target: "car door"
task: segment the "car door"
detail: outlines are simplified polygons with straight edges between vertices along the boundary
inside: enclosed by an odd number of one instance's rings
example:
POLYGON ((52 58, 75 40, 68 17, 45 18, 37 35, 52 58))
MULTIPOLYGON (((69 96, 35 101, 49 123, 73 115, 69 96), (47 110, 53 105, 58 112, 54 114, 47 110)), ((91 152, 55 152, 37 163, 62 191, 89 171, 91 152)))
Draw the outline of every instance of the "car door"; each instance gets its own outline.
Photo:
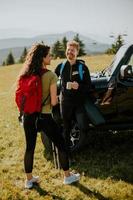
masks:
POLYGON ((116 94, 116 90, 115 86, 113 89, 113 87, 109 87, 105 92, 103 95, 101 99, 101 103, 99 105, 100 110, 103 115, 105 119, 108 123, 113 123, 118 121, 118 119, 117 114, 118 116, 117 107, 117 100, 116 96, 115 92, 116 94))
POLYGON ((105 121, 108 121, 109 123, 114 121, 114 114, 116 117, 117 111, 116 106, 116 102, 114 98, 113 97, 114 89, 108 88, 109 80, 108 82, 109 77, 105 76, 101 76, 103 77, 96 78, 94 81, 93 79, 93 83, 95 87, 95 96, 97 100, 96 99, 95 103, 99 110, 102 116, 104 117, 105 121))
POLYGON ((122 66, 121 67, 120 72, 123 67, 125 68, 123 72, 122 70, 123 76, 122 78, 120 73, 117 84, 116 91, 116 99, 118 114, 118 119, 123 122, 133 122, 133 54, 132 54, 129 60, 126 65, 122 66), (124 76, 124 72, 125 70, 125 74, 124 76))

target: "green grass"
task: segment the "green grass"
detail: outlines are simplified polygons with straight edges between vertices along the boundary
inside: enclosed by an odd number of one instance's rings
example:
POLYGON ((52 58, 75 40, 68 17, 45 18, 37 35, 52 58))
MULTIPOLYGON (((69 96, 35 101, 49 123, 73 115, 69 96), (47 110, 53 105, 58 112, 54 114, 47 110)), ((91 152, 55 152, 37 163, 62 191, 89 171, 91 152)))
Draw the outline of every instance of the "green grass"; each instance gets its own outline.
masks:
MULTIPOLYGON (((3 200, 43 200, 54 200, 52 199, 61 200, 133 200, 133 145, 133 139, 132 132, 126 132, 114 134, 109 133, 97 134, 91 133, 87 136, 89 142, 87 148, 82 151, 77 155, 75 155, 77 162, 73 167, 74 170, 81 173, 81 178, 80 182, 73 185, 67 186, 62 185, 63 172, 55 169, 53 163, 44 157, 44 148, 41 141, 40 135, 38 134, 37 144, 35 153, 34 168, 34 174, 38 174, 41 178, 41 182, 40 185, 31 190, 24 190, 24 184, 25 176, 23 166, 23 158, 25 147, 25 140, 22 127, 19 125, 17 120, 18 112, 14 100, 15 83, 18 72, 22 65, 14 65, 12 66, 0 67, 0 199, 3 200)), ((83 58, 92 71, 100 70, 109 64, 113 56, 101 55, 99 56, 89 56, 83 58)), ((61 61, 59 60, 53 60, 51 70, 61 61)))

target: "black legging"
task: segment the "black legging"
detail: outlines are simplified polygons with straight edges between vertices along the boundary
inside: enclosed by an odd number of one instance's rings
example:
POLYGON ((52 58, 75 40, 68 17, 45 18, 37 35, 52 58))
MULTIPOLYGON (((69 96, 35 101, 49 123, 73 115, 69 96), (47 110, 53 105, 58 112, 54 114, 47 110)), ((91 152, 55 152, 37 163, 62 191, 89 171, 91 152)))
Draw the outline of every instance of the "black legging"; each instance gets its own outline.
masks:
MULTIPOLYGON (((57 124, 56 124, 51 115, 52 114, 42 114, 41 116, 40 125, 43 132, 45 132, 45 133, 57 147, 59 151, 59 157, 62 169, 65 171, 69 169, 69 163, 68 154, 65 145, 64 139, 58 128, 57 124)), ((24 162, 25 172, 27 173, 31 173, 33 168, 33 162, 35 146, 36 145, 37 131, 35 126, 36 114, 31 114, 33 115, 25 115, 24 118, 24 128, 26 140, 26 149, 24 158, 24 162)))

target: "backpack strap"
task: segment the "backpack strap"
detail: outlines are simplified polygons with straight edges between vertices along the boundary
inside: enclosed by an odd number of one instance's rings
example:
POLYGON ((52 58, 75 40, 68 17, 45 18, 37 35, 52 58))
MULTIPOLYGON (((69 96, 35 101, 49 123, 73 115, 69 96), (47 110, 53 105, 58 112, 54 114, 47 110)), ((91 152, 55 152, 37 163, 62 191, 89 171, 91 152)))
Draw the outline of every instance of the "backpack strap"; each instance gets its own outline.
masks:
POLYGON ((21 125, 23 122, 23 114, 25 113, 23 113, 25 101, 26 99, 24 95, 22 98, 21 108, 20 106, 20 112, 18 117, 18 121, 20 122, 21 125))
POLYGON ((79 63, 78 68, 80 79, 83 80, 83 67, 82 63, 79 63))
MULTIPOLYGON (((82 63, 79 63, 78 68, 80 79, 83 80, 83 67, 82 63)), ((66 61, 65 61, 61 64, 60 71, 60 76, 61 76, 66 63, 66 61)))
POLYGON ((42 107, 46 105, 45 104, 47 100, 50 96, 50 94, 48 94, 46 98, 44 100, 41 105, 42 107))
POLYGON ((60 76, 61 76, 66 63, 66 61, 65 61, 61 64, 60 71, 60 76))
MULTIPOLYGON (((47 101, 50 96, 50 94, 47 95, 47 96, 43 101, 41 105, 41 107, 45 106, 46 101, 47 101)), ((51 70, 45 69, 43 71, 42 69, 42 74, 40 75, 42 75, 50 71, 51 70)))

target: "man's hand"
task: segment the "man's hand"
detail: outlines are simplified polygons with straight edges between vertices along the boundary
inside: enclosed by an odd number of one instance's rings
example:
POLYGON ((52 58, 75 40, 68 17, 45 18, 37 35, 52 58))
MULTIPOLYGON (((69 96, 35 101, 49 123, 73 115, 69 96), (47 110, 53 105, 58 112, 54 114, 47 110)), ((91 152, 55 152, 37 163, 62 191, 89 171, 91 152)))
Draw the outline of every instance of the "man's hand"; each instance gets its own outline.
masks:
POLYGON ((72 89, 76 90, 80 87, 79 86, 78 82, 74 81, 71 83, 71 85, 72 89))

